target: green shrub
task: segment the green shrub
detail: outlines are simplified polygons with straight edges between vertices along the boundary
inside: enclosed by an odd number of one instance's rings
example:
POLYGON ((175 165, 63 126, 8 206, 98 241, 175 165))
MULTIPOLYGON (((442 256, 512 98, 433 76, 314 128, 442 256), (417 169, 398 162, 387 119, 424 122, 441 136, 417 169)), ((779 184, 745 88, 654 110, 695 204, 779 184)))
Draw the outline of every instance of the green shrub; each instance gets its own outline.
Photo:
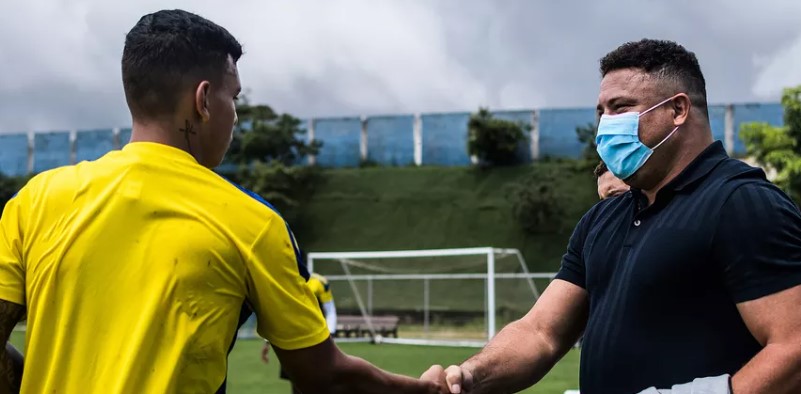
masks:
POLYGON ((477 157, 481 165, 492 166, 506 166, 520 164, 523 160, 520 154, 520 147, 526 140, 527 134, 530 130, 530 126, 515 122, 496 118, 485 108, 480 108, 477 113, 472 114, 468 123, 468 154, 477 157))
POLYGON ((546 233, 552 233, 560 231, 563 225, 563 221, 566 211, 566 196, 561 196, 556 189, 560 179, 558 172, 553 170, 535 170, 522 180, 509 186, 507 195, 512 206, 512 214, 519 226, 526 232, 531 234, 546 233))
POLYGON ((29 178, 27 177, 11 177, 4 175, 0 172, 0 213, 7 202, 15 194, 25 185, 29 178))

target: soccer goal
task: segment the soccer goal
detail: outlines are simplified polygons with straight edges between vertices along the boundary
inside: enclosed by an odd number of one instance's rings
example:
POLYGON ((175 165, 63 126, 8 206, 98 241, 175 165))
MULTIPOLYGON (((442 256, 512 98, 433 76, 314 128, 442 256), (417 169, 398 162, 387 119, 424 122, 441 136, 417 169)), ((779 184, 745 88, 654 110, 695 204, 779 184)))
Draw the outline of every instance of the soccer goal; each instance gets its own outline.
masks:
POLYGON ((479 347, 495 336, 497 330, 510 322, 523 316, 538 298, 541 290, 551 281, 556 273, 531 273, 518 249, 478 248, 394 251, 309 253, 307 257, 309 270, 326 276, 333 292, 338 312, 337 341, 367 341, 404 344, 479 347))

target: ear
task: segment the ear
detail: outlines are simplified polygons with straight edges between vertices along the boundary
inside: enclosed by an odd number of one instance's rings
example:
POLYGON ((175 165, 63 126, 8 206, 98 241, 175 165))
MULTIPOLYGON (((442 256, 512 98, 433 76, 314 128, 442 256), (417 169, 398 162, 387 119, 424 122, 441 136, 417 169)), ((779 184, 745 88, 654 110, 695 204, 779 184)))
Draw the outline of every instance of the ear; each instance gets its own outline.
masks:
POLYGON ((195 108, 200 118, 201 122, 207 122, 210 118, 209 102, 210 96, 210 85, 209 81, 203 80, 197 87, 195 93, 195 108))
POLYGON ((681 126, 685 124, 689 116, 692 106, 691 101, 688 95, 684 93, 680 93, 673 99, 672 104, 672 108, 674 112, 673 118, 674 126, 681 126))

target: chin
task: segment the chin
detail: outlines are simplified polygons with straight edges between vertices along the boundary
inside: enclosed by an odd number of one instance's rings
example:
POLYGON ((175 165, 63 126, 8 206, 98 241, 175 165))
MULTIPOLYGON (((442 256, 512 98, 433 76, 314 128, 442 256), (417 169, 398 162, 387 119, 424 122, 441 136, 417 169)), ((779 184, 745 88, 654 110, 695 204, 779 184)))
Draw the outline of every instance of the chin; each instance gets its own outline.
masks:
POLYGON ((643 183, 644 178, 648 177, 643 177, 641 171, 639 171, 622 181, 630 187, 638 189, 644 189, 647 187, 643 183))

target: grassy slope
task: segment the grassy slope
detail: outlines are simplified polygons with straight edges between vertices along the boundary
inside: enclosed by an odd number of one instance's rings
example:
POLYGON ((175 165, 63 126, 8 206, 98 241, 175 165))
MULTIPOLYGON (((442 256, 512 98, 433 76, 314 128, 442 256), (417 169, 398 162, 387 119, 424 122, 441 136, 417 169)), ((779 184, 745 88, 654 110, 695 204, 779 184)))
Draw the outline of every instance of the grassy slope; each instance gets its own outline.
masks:
POLYGON ((596 201, 595 183, 590 170, 576 172, 574 163, 540 163, 534 166, 527 166, 480 171, 475 169, 430 167, 418 168, 369 168, 325 171, 325 180, 306 207, 299 223, 293 223, 301 245, 308 251, 384 250, 488 246, 517 248, 522 251, 530 267, 536 271, 553 271, 557 269, 573 226, 584 212, 596 201), (513 218, 506 191, 509 184, 524 178, 527 173, 557 166, 565 176, 556 188, 567 201, 568 209, 562 228, 546 229, 543 234, 527 235, 520 230, 513 218))

